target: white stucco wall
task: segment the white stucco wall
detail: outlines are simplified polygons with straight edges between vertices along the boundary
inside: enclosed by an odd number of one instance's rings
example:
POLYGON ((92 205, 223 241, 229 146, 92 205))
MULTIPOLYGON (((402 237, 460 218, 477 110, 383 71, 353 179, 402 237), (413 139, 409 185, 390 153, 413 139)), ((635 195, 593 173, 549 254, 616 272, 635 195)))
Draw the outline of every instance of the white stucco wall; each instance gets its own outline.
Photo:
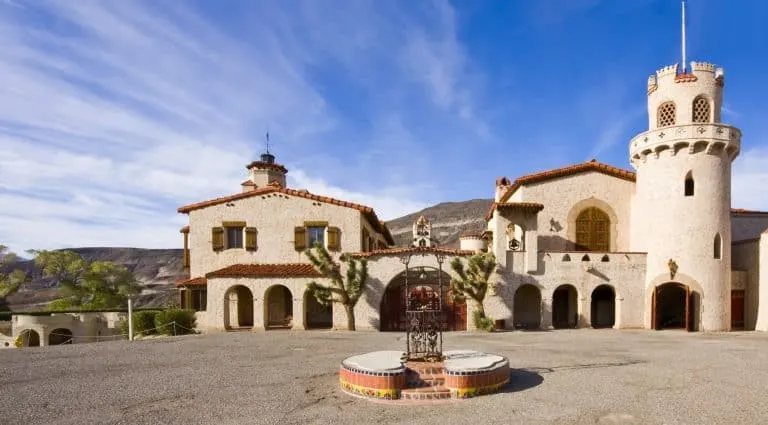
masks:
POLYGON ((758 294, 758 305, 755 329, 758 330, 768 332, 768 233, 763 233, 759 239, 757 256, 758 258, 758 271, 756 276, 752 275, 750 279, 754 276, 754 280, 757 284, 755 290, 758 294))
POLYGON ((119 324, 120 320, 127 318, 127 313, 119 312, 85 312, 81 313, 53 313, 39 316, 35 315, 13 314, 12 319, 12 335, 14 339, 27 330, 34 330, 40 338, 40 346, 49 346, 49 338, 52 332, 59 329, 67 329, 73 333, 72 343, 79 343, 115 340, 114 336, 120 334, 119 324))
POLYGON ((735 242, 732 246, 732 266, 733 270, 732 274, 735 279, 737 277, 743 281, 732 280, 732 290, 741 289, 745 289, 745 318, 745 329, 754 331, 757 320, 759 296, 759 290, 760 262, 759 239, 755 239, 744 242, 735 242))

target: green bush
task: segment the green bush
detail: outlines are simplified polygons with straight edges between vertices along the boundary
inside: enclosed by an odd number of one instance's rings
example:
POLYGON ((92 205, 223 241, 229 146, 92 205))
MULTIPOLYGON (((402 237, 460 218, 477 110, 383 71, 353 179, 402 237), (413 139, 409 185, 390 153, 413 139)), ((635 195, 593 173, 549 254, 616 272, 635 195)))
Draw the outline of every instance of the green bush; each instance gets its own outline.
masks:
POLYGON ((12 319, 10 311, 0 311, 0 321, 9 321, 12 319))
POLYGON ((129 339, 129 331, 128 320, 126 319, 121 319, 118 323, 118 329, 120 330, 120 334, 127 340, 129 339))
POLYGON ((473 316, 473 320, 475 327, 479 330, 488 332, 492 332, 494 329, 494 321, 490 318, 486 316, 480 311, 474 311, 473 316))
POLYGON ((140 336, 155 334, 157 333, 155 324, 156 316, 161 312, 157 311, 138 311, 133 313, 133 318, 134 336, 142 335, 140 336))
POLYGON ((155 324, 158 333, 168 335, 180 335, 194 333, 195 321, 194 310, 172 309, 159 311, 155 317, 155 324))

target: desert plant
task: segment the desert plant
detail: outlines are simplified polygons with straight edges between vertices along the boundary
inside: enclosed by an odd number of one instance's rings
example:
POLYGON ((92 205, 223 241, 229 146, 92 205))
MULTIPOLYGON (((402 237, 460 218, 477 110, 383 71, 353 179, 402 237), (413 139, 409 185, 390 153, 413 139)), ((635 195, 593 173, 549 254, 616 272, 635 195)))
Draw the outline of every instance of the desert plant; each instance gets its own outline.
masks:
POLYGON ((194 333, 194 329, 196 324, 195 311, 186 309, 168 309, 157 312, 154 323, 158 333, 166 335, 180 335, 194 333))
POLYGON ((7 296, 17 291, 21 286, 29 281, 28 276, 21 270, 17 269, 7 272, 18 260, 18 256, 14 253, 9 251, 7 247, 0 244, 0 310, 4 310, 7 306, 5 300, 7 296))
POLYGON ((322 244, 316 243, 311 250, 304 251, 317 271, 330 280, 330 285, 323 285, 314 281, 307 284, 307 288, 319 303, 324 306, 328 306, 332 303, 337 303, 343 306, 347 314, 347 330, 356 330, 354 308, 363 292, 368 279, 367 261, 363 259, 359 261, 346 254, 342 254, 340 258, 346 265, 346 273, 343 277, 340 265, 336 262, 322 244))
POLYGON ((489 331, 493 329, 493 321, 485 315, 484 307, 483 303, 486 295, 492 285, 489 281, 492 274, 497 266, 495 257, 493 253, 479 253, 471 256, 468 260, 466 268, 460 258, 454 258, 450 264, 457 277, 452 278, 450 284, 450 293, 454 302, 463 302, 468 298, 472 299, 475 303, 475 311, 473 315, 475 326, 479 329, 489 331), (485 325, 490 322, 490 326, 485 325))

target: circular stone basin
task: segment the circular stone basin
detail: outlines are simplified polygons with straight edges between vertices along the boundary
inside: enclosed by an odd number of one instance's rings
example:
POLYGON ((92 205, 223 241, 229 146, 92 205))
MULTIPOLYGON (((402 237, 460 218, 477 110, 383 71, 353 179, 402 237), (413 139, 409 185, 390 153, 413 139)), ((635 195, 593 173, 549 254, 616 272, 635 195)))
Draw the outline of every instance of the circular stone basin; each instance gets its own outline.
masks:
POLYGON ((404 351, 378 351, 352 356, 342 361, 340 369, 340 383, 342 390, 352 394, 378 400, 436 400, 456 398, 460 399, 498 392, 509 380, 510 369, 508 360, 504 357, 472 350, 454 350, 444 352, 443 362, 428 362, 406 361, 404 351))

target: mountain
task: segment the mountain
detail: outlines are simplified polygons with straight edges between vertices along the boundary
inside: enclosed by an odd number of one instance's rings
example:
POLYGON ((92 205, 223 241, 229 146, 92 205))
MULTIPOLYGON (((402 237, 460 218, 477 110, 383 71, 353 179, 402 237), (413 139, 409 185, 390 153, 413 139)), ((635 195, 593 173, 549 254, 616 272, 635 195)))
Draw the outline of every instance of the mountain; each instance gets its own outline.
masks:
MULTIPOLYGON (((158 307, 177 300, 178 296, 173 284, 176 280, 187 277, 182 267, 182 249, 156 249, 96 247, 92 248, 70 248, 89 261, 110 261, 124 266, 133 272, 144 288, 142 295, 136 298, 135 305, 143 307, 158 307)), ((475 199, 462 202, 449 202, 441 203, 411 214, 388 221, 387 224, 397 245, 410 245, 412 237, 412 225, 419 216, 423 215, 432 223, 433 237, 437 239, 440 246, 459 247, 459 236, 463 233, 469 231, 477 232, 485 229, 484 217, 492 202, 492 199, 475 199)), ((16 293, 9 296, 6 300, 9 308, 14 311, 44 310, 46 304, 56 298, 56 283, 43 278, 40 270, 35 265, 33 261, 24 259, 19 261, 14 267, 23 269, 33 280, 16 293)))

